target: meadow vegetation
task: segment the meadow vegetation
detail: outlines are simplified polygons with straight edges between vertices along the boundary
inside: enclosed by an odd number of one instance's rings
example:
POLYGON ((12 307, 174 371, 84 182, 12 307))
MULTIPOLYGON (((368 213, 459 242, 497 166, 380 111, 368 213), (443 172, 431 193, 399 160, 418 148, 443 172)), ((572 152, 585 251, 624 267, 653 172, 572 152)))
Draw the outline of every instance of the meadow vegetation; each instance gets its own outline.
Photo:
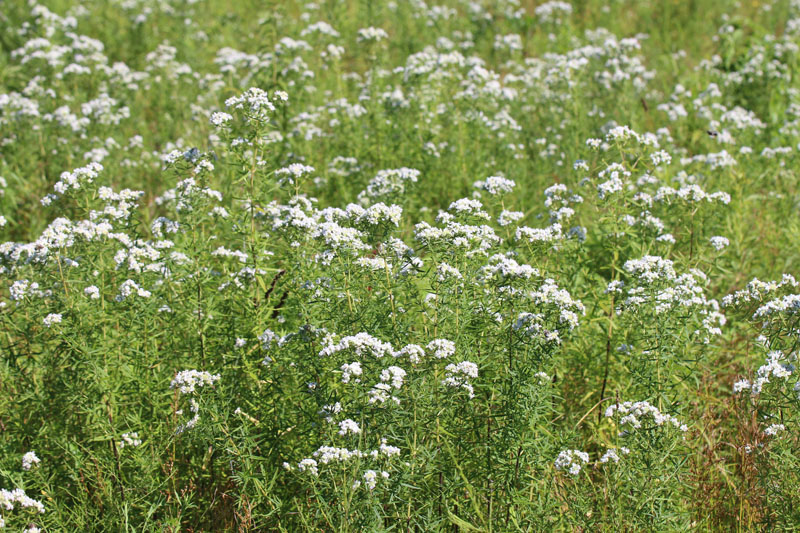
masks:
POLYGON ((537 1, 520 0, 240 0, 0 0, 0 526, 27 533, 65 531, 779 531, 800 529, 800 384, 796 367, 800 344, 800 185, 800 0, 537 1))

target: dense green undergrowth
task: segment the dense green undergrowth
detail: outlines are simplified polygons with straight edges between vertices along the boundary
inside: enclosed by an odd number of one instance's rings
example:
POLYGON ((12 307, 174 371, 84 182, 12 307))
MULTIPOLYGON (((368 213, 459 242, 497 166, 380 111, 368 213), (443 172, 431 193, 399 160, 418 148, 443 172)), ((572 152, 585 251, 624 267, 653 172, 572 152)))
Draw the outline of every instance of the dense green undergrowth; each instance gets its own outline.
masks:
POLYGON ((219 2, 208 0, 109 0, 30 2, 0 0, 0 273, 0 512, 3 526, 14 531, 791 531, 800 526, 799 385, 796 372, 800 314, 797 152, 800 148, 800 2, 637 2, 417 1, 219 2))

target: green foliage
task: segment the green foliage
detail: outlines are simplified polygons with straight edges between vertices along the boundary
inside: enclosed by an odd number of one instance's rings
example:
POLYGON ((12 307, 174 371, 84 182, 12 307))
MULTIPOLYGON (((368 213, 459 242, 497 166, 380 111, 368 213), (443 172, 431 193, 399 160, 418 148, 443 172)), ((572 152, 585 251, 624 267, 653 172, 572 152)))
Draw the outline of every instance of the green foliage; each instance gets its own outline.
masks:
POLYGON ((444 0, 440 3, 329 0, 316 3, 190 0, 3 3, 0 38, 0 263, 0 511, 5 528, 28 531, 581 531, 794 530, 800 522, 798 327, 796 152, 800 138, 800 91, 794 74, 800 52, 800 5, 796 2, 549 2, 444 0))

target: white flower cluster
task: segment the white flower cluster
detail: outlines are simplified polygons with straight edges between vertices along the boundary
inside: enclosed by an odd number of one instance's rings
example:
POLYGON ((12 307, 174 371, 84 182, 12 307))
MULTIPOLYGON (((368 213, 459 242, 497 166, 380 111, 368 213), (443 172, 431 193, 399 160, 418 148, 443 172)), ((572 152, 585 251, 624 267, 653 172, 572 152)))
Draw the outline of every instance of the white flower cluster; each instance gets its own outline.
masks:
MULTIPOLYGON (((764 385, 771 383, 770 378, 775 378, 779 380, 785 380, 794 374, 795 366, 788 361, 784 353, 778 350, 775 350, 768 353, 764 364, 759 367, 756 373, 756 377, 752 383, 747 379, 743 379, 736 382, 733 387, 734 393, 739 393, 749 389, 751 395, 755 396, 761 394, 764 385)), ((796 359, 796 353, 791 356, 796 359)))
POLYGON ((359 194, 358 198, 361 203, 365 203, 370 199, 377 199, 394 195, 400 195, 405 192, 408 184, 417 182, 421 173, 419 170, 403 167, 404 168, 380 170, 373 179, 371 179, 364 190, 359 194))
POLYGON ((658 427, 667 426, 671 426, 677 429, 681 432, 687 431, 688 427, 679 421, 676 417, 663 413, 656 407, 646 401, 632 402, 631 401, 611 405, 606 410, 604 415, 608 418, 618 417, 617 421, 620 426, 628 428, 620 434, 626 434, 631 430, 641 429, 644 424, 653 424, 658 427))
MULTIPOLYGON (((9 512, 14 510, 16 505, 24 509, 31 509, 41 514, 45 512, 44 505, 39 501, 29 497, 24 490, 18 488, 10 491, 6 489, 0 489, 0 508, 9 512)), ((0 527, 4 527, 5 523, 4 519, 0 516, 0 527)))
POLYGON ((376 403, 382 404, 389 400, 393 401, 396 405, 400 405, 400 399, 390 393, 394 390, 399 390, 403 386, 405 378, 407 374, 405 370, 397 366, 391 366, 381 371, 379 383, 375 384, 369 392, 369 403, 373 404, 376 403))
POLYGON ((630 454, 630 450, 626 447, 620 447, 619 449, 613 448, 609 448, 603 455, 598 462, 605 464, 613 461, 616 465, 620 460, 620 454, 625 455, 630 454))
POLYGON ((379 359, 385 356, 394 356, 394 350, 390 344, 379 340, 365 332, 361 332, 356 335, 344 337, 337 343, 326 346, 319 352, 319 356, 323 357, 327 357, 339 352, 350 350, 358 356, 362 356, 369 354, 379 359))
POLYGON ((726 296, 722 300, 723 306, 731 306, 754 302, 761 302, 767 294, 776 292, 784 287, 791 288, 796 288, 800 285, 792 275, 788 274, 784 274, 780 282, 774 281, 764 282, 755 278, 748 283, 745 289, 736 292, 726 296))
POLYGON ((544 23, 560 24, 572 14, 573 8, 571 4, 567 2, 555 0, 551 0, 537 6, 534 10, 534 14, 544 23))
POLYGON ((52 313, 46 316, 43 320, 44 327, 50 328, 52 325, 57 324, 62 322, 62 314, 52 313))
POLYGON ((797 314, 800 310, 800 294, 793 294, 774 299, 768 302, 757 309, 753 315, 754 320, 769 318, 773 315, 777 315, 781 316, 797 314))
POLYGON ((23 455, 22 460, 22 466, 23 470, 29 471, 34 466, 40 464, 41 460, 35 453, 34 451, 29 451, 23 455))
POLYGON ((523 48, 521 35, 517 34, 500 35, 495 35, 494 48, 497 50, 506 50, 510 52, 521 51, 523 48))
POLYGON ((728 167, 735 166, 739 163, 725 150, 721 151, 716 153, 699 154, 681 161, 682 164, 687 165, 693 163, 702 163, 708 166, 712 170, 728 167))
MULTIPOLYGON (((266 91, 254 87, 249 89, 240 95, 228 98, 225 102, 225 106, 230 109, 241 110, 244 112, 248 120, 261 121, 267 120, 272 113, 276 110, 275 104, 266 91)), ((275 100, 284 102, 289 99, 287 94, 281 91, 275 91, 274 96, 275 100)))
MULTIPOLYGON (((570 206, 583 203, 584 198, 577 194, 570 194, 568 188, 563 184, 557 183, 544 190, 545 200, 544 205, 548 208, 550 216, 551 223, 565 223, 574 216, 575 210, 570 206)), ((583 164, 588 172, 588 167, 583 162, 583 164)))
POLYGON ((527 280, 540 275, 539 270, 526 264, 520 264, 509 254, 495 254, 489 258, 487 265, 481 267, 480 273, 478 277, 484 283, 494 282, 500 284, 508 283, 514 280, 527 280))
POLYGON ((525 226, 517 228, 515 235, 516 240, 520 241, 524 240, 530 243, 551 243, 559 241, 563 239, 564 235, 562 231, 562 227, 560 223, 555 223, 545 228, 532 228, 525 226))
POLYGON ((381 28, 372 27, 368 27, 359 29, 357 33, 357 42, 378 42, 388 38, 389 37, 387 32, 381 28))
POLYGON ((492 195, 500 195, 510 193, 516 185, 514 181, 501 176, 491 176, 482 181, 477 181, 472 185, 476 188, 487 192, 492 195))
POLYGON ((437 273, 437 280, 440 282, 445 282, 451 280, 459 281, 463 280, 463 276, 457 268, 453 267, 446 263, 443 262, 438 265, 436 269, 437 273))
POLYGON ((142 442, 137 432, 123 433, 121 437, 122 440, 118 441, 118 448, 121 449, 127 446, 136 447, 142 444, 142 442))
POLYGON ((612 163, 604 170, 597 175, 601 179, 607 180, 597 185, 598 195, 600 199, 604 199, 613 194, 623 190, 627 183, 627 179, 632 175, 624 166, 618 163, 612 163))
MULTIPOLYGON (((675 271, 673 261, 657 256, 645 256, 639 259, 627 260, 623 268, 640 284, 627 286, 627 295, 619 310, 640 308, 646 305, 652 305, 655 313, 659 314, 678 309, 683 311, 692 310, 700 316, 704 333, 703 342, 710 343, 710 337, 722 334, 721 328, 726 322, 726 318, 720 311, 719 301, 706 297, 700 281, 706 282, 706 276, 697 269, 679 276, 675 271)), ((619 289, 623 285, 617 285, 614 289, 619 289)), ((700 334, 699 329, 694 334, 700 334)))
POLYGON ((442 381, 442 384, 448 387, 459 388, 466 390, 470 398, 474 398, 474 388, 468 380, 478 378, 478 365, 469 361, 463 361, 456 364, 448 364, 445 368, 445 377, 442 381))
POLYGON ((579 450, 571 449, 561 451, 555 460, 554 464, 556 469, 566 471, 573 476, 577 476, 581 470, 589 461, 589 457, 588 453, 579 450))
POLYGON ((730 242, 726 237, 720 236, 714 236, 709 239, 709 241, 715 250, 720 251, 729 246, 730 242))
POLYGON ((294 185, 301 178, 306 175, 313 173, 316 169, 311 166, 298 163, 294 163, 286 167, 282 168, 275 171, 275 174, 278 178, 278 185, 285 185, 283 184, 294 185))
POLYGON ((484 224, 479 226, 456 222, 449 213, 440 213, 437 219, 445 227, 435 227, 425 222, 421 222, 415 225, 415 237, 422 245, 449 249, 456 248, 463 249, 467 257, 478 255, 486 256, 491 248, 500 243, 502 239, 496 235, 495 230, 490 226, 484 224))
POLYGON ((336 251, 355 250, 365 250, 370 248, 364 241, 365 234, 357 229, 341 226, 334 222, 324 222, 315 226, 309 235, 313 238, 323 242, 332 250, 336 251))
POLYGON ((212 374, 206 371, 190 370, 185 370, 177 373, 170 385, 171 390, 177 388, 183 394, 190 394, 195 392, 198 387, 210 386, 220 379, 220 374, 212 374))
POLYGON ((559 323, 567 326, 571 330, 578 326, 579 320, 579 315, 585 315, 585 306, 578 300, 573 299, 569 292, 565 289, 561 289, 553 279, 547 278, 538 289, 528 293, 529 299, 538 305, 545 306, 553 306, 559 311, 558 320, 559 323))
POLYGON ((707 193, 699 186, 695 184, 690 184, 677 189, 665 186, 658 189, 652 199, 657 202, 668 202, 673 199, 677 199, 688 203, 695 204, 704 203, 709 204, 717 202, 726 205, 730 203, 731 197, 727 192, 719 191, 712 193, 707 193))
POLYGON ((339 422, 339 429, 338 434, 341 436, 345 436, 351 434, 357 434, 361 433, 361 428, 356 422, 351 419, 346 419, 339 422))
POLYGON ((421 346, 414 344, 409 344, 394 353, 395 358, 406 357, 412 364, 416 364, 420 363, 425 356, 425 351, 421 346))
POLYGON ((354 383, 359 383, 361 379, 357 378, 363 374, 363 370, 359 362, 355 361, 355 362, 343 364, 340 368, 342 375, 341 382, 345 384, 350 383, 352 379, 354 383), (355 376, 355 379, 352 378, 355 376))
POLYGON ((54 185, 54 189, 58 194, 62 195, 71 190, 77 190, 86 184, 91 184, 103 169, 103 165, 93 162, 85 167, 76 168, 71 172, 63 172, 60 176, 59 181, 54 185))
MULTIPOLYGON (((375 489, 377 485, 378 477, 378 473, 373 470, 367 470, 363 475, 364 484, 370 491, 375 489)), ((388 479, 391 475, 386 471, 381 471, 380 476, 384 479, 388 479)), ((361 485, 361 481, 357 481, 353 483, 353 488, 357 488, 361 485)))
MULTIPOLYGON (((315 477, 319 476, 321 467, 329 464, 346 463, 354 459, 377 461, 384 461, 400 455, 400 448, 388 445, 386 438, 381 438, 379 447, 367 452, 357 449, 329 446, 321 446, 308 457, 299 461, 295 467, 288 463, 283 464, 284 469, 291 471, 307 472, 315 477)), ((389 479, 390 475, 388 471, 384 470, 367 469, 352 485, 353 490, 359 488, 363 483, 370 491, 376 488, 379 479, 389 479)))
POLYGON ((100 293, 99 288, 93 285, 86 287, 83 291, 85 295, 91 299, 99 299, 100 297, 100 293))
POLYGON ((772 424, 764 429, 764 434, 768 436, 775 436, 782 432, 787 430, 784 424, 772 424))
POLYGON ((437 359, 445 359, 451 356, 455 353, 455 342, 445 339, 434 339, 425 346, 427 350, 432 353, 433 357, 437 359))
POLYGON ((349 221, 353 223, 367 227, 376 226, 382 224, 387 224, 398 227, 401 220, 403 211, 401 206, 393 204, 389 205, 379 202, 366 207, 356 204, 350 204, 343 210, 336 208, 327 208, 319 212, 319 215, 329 222, 349 221))
POLYGON ((138 285, 135 281, 128 279, 119 286, 119 293, 115 297, 115 301, 119 302, 123 302, 130 296, 135 293, 142 298, 148 298, 152 295, 151 292, 144 289, 138 285))
POLYGON ((501 227, 505 227, 515 223, 522 219, 524 217, 524 213, 519 211, 513 211, 503 210, 496 220, 501 227))
MULTIPOLYGON (((457 215, 468 215, 486 220, 491 219, 491 216, 483 210, 483 205, 479 200, 468 198, 462 198, 451 203, 449 207, 449 211, 457 215)), ((441 213, 437 218, 437 222, 445 222, 452 219, 445 213, 441 213)))
POLYGON ((35 282, 32 283, 26 279, 14 281, 9 288, 9 291, 11 299, 18 302, 22 300, 28 294, 29 290, 34 291, 38 290, 39 284, 35 282))
MULTIPOLYGON (((631 140, 643 146, 659 147, 657 136, 648 132, 641 134, 638 133, 626 125, 611 127, 607 132, 605 138, 606 142, 625 142, 631 140)), ((634 41, 627 41, 631 46, 636 47, 639 45, 634 41)))
POLYGON ((561 329, 570 331, 579 325, 579 316, 585 314, 585 308, 581 302, 573 299, 568 291, 559 288, 553 279, 546 279, 538 289, 522 293, 525 298, 522 302, 531 302, 539 307, 538 312, 520 312, 511 328, 528 338, 540 340, 557 345, 562 342, 561 329))
POLYGON ((213 112, 209 118, 210 123, 215 126, 218 127, 224 126, 233 120, 233 116, 227 113, 223 112, 213 112))

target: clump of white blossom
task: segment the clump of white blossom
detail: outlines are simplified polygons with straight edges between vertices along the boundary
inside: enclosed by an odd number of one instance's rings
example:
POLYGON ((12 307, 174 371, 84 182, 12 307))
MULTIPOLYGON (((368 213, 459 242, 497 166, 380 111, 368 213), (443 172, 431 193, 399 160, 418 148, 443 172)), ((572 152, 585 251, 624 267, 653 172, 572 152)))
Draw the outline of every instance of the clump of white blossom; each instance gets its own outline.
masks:
POLYGON ((577 476, 581 471, 583 466, 587 465, 589 461, 589 454, 580 450, 568 449, 560 452, 556 459, 554 464, 556 469, 565 471, 573 476, 577 476))

